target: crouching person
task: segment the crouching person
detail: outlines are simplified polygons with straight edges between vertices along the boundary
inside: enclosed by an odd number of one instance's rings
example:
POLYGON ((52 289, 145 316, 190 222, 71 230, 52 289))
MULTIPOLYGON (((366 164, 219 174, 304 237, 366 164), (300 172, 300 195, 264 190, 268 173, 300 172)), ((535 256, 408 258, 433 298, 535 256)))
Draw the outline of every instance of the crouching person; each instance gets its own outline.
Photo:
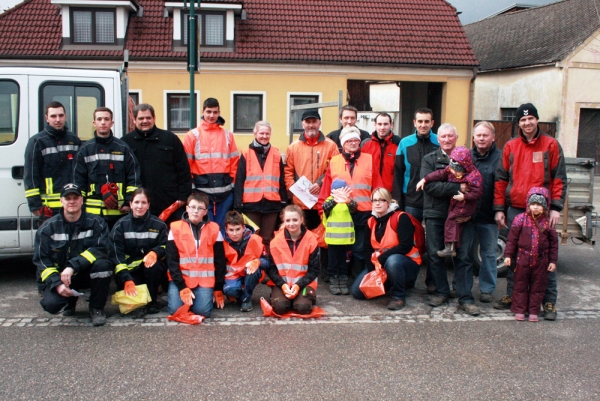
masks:
POLYGON ((207 196, 200 193, 194 193, 189 196, 182 220, 171 223, 166 247, 169 281, 168 298, 168 312, 173 315, 183 304, 190 305, 193 313, 209 318, 212 312, 214 299, 218 308, 224 308, 224 296, 222 292, 226 268, 222 235, 217 224, 206 219, 208 202, 207 196))
POLYGON ((136 311, 136 315, 155 314, 159 312, 159 305, 157 301, 158 293, 158 288, 166 275, 165 256, 168 231, 165 223, 150 213, 150 199, 146 188, 138 188, 132 193, 131 208, 129 214, 119 220, 113 228, 110 234, 111 247, 110 252, 111 260, 115 268, 115 279, 117 286, 117 290, 124 290, 127 295, 133 296, 137 295, 136 285, 146 284, 152 300, 147 306, 136 311))
POLYGON ((235 211, 230 211, 225 216, 225 237, 224 246, 225 256, 227 260, 226 267, 225 283, 223 289, 225 295, 241 305, 240 311, 245 312, 253 311, 252 295, 255 288, 261 279, 262 273, 268 266, 268 262, 262 239, 245 226, 243 216, 235 211))
POLYGON ((268 284, 272 287, 270 299, 273 310, 276 314, 281 315, 292 309, 300 314, 310 314, 316 301, 317 278, 320 271, 319 252, 317 237, 304 226, 304 222, 302 209, 296 205, 289 205, 284 209, 282 218, 284 226, 275 236, 270 245, 271 257, 267 273, 271 279, 268 284))
POLYGON ((80 188, 74 184, 67 184, 62 189, 60 196, 62 207, 59 214, 46 221, 37 231, 35 237, 33 262, 36 266, 40 277, 45 286, 41 304, 44 310, 52 314, 62 313, 63 316, 72 316, 75 311, 79 290, 91 288, 89 309, 94 327, 106 324, 104 308, 107 300, 113 267, 107 256, 108 228, 104 220, 100 217, 86 213, 82 208, 83 198, 80 188))

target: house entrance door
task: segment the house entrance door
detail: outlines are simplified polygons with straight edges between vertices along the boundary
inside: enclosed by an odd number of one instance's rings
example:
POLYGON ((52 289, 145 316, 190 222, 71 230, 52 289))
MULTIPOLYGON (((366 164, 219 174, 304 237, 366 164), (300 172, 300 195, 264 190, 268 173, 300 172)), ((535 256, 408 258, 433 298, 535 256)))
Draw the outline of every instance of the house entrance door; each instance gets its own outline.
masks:
MULTIPOLYGON (((596 161, 600 160, 600 109, 594 109, 582 108, 580 111, 577 157, 595 159, 596 161)), ((597 164, 595 168, 595 175, 600 175, 600 164, 597 164)))

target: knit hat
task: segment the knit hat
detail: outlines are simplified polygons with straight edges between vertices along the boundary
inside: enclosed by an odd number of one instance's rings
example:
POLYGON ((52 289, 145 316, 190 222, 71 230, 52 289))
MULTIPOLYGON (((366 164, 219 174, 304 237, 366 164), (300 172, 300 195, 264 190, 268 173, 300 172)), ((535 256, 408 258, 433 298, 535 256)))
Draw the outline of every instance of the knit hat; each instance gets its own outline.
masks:
POLYGON ((341 188, 346 187, 347 185, 346 181, 341 179, 336 179, 332 182, 331 189, 332 191, 341 188))
POLYGON ((533 104, 529 103, 525 103, 520 105, 516 112, 515 121, 516 122, 518 123, 522 117, 527 116, 532 116, 539 120, 539 117, 538 112, 536 108, 533 104))
POLYGON ((349 140, 350 139, 359 139, 360 141, 360 132, 358 128, 354 126, 350 126, 342 129, 339 137, 341 146, 343 147, 345 142, 349 140))
POLYGON ((541 194, 534 193, 529 197, 527 202, 528 206, 533 203, 537 203, 543 206, 544 209, 547 210, 548 206, 546 198, 541 194))

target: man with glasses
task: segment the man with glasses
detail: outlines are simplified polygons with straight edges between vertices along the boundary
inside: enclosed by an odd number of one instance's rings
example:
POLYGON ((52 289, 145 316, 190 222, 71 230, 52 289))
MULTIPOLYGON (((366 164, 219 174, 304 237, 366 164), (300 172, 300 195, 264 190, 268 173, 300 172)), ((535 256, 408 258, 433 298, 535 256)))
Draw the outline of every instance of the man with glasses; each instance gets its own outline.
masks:
POLYGON ((205 219, 209 202, 206 195, 196 192, 188 196, 186 210, 182 220, 171 223, 166 249, 169 278, 168 299, 168 312, 173 315, 181 305, 189 305, 192 312, 206 318, 210 317, 213 309, 213 299, 218 308, 224 308, 223 286, 226 272, 225 255, 222 236, 218 225, 205 219))

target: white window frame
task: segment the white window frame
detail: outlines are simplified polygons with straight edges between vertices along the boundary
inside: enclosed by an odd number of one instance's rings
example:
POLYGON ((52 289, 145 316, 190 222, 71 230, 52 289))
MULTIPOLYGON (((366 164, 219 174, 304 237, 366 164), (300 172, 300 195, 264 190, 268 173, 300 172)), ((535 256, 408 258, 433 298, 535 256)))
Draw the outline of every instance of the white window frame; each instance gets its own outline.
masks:
MULTIPOLYGON (((318 103, 322 103, 322 96, 323 96, 322 92, 287 92, 287 98, 286 119, 286 131, 289 137, 289 133, 287 130, 290 129, 290 112, 291 102, 292 96, 318 96, 318 103)), ((319 107, 318 111, 321 116, 322 113, 322 109, 319 107)), ((296 135, 298 134, 293 134, 296 135)))
MULTIPOLYGON (((163 90, 163 115, 165 116, 164 121, 165 129, 168 129, 169 125, 169 118, 168 99, 168 95, 173 94, 185 94, 189 95, 190 91, 188 90, 163 90)), ((198 126, 201 117, 200 108, 200 99, 201 99, 199 90, 195 90, 194 92, 196 96, 197 101, 196 108, 196 127, 198 126)))
POLYGON ((232 132, 236 133, 236 135, 253 135, 253 132, 240 132, 238 133, 233 131, 233 127, 235 127, 235 103, 234 101, 235 95, 262 95, 262 107, 263 113, 262 120, 267 122, 267 110, 266 106, 267 102, 267 91, 231 91, 230 94, 230 123, 231 121, 230 127, 232 128, 232 132))

